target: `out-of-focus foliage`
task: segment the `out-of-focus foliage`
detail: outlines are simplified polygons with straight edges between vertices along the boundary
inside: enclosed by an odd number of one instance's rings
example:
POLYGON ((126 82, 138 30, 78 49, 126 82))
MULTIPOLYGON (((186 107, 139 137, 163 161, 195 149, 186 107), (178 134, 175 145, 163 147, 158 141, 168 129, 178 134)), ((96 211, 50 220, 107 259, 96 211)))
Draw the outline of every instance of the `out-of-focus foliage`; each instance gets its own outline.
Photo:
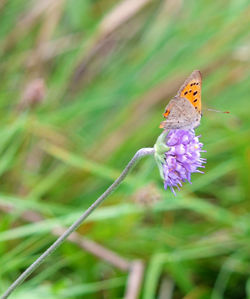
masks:
MULTIPOLYGON (((152 156, 142 160, 124 183, 78 230, 80 234, 112 250, 128 260, 141 259, 145 264, 145 273, 139 298, 165 298, 171 291, 173 298, 250 298, 250 203, 249 199, 250 145, 250 45, 249 36, 250 5, 248 0, 188 0, 137 0, 83 0, 2 0, 0 4, 0 176, 0 287, 1 293, 55 238, 50 231, 59 225, 69 225, 110 185, 137 149, 153 145, 161 131, 158 127, 166 104, 193 69, 200 69, 203 75, 203 117, 198 132, 207 152, 203 155, 207 160, 205 175, 195 174, 192 178, 192 186, 186 183, 175 199, 170 191, 165 191, 152 156), (36 223, 30 222, 34 211, 44 218, 36 223), (226 110, 231 114, 210 113, 207 108, 226 110), (151 207, 141 204, 152 201, 151 207)), ((18 288, 13 298, 123 298, 127 285, 128 274, 72 244, 66 241, 28 281, 18 288)))

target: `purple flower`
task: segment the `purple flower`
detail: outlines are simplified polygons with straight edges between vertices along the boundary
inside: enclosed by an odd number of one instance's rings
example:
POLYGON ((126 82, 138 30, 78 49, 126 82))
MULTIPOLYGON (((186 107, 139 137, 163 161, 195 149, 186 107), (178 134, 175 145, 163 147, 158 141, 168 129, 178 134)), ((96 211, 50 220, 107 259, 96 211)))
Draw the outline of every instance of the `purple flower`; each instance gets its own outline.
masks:
POLYGON ((171 130, 166 137, 165 145, 169 149, 163 155, 159 155, 158 162, 158 167, 160 163, 160 173, 164 180, 164 186, 165 190, 169 186, 172 192, 176 195, 174 188, 175 186, 180 190, 179 186, 182 186, 182 182, 189 181, 187 182, 191 183, 191 174, 195 172, 204 173, 197 168, 204 168, 203 163, 206 163, 206 159, 200 157, 200 153, 205 151, 202 150, 203 144, 199 142, 199 136, 195 136, 194 130, 171 130))

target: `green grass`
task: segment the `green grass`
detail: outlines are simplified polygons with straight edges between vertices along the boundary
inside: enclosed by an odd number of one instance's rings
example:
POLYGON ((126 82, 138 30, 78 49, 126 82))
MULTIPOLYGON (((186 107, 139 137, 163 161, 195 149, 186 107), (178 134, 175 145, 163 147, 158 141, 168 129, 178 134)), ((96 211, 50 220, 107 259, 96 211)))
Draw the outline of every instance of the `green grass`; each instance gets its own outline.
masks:
MULTIPOLYGON (((50 230, 59 225, 68 226, 108 187, 139 148, 153 145, 161 131, 158 127, 166 104, 193 69, 200 69, 203 75, 203 117, 198 132, 207 152, 203 156, 207 158, 205 174, 193 174, 192 185, 185 184, 175 198, 169 190, 165 191, 153 158, 149 157, 142 160, 116 192, 88 218, 78 231, 82 235, 112 250, 128 260, 141 259, 145 264, 145 273, 139 298, 147 299, 158 298, 165 277, 174 282, 173 298, 250 298, 250 219, 249 181, 250 165, 250 117, 250 55, 249 32, 250 5, 248 0, 191 1, 150 1, 133 15, 128 14, 125 22, 114 8, 124 1, 79 1, 75 0, 55 1, 35 1, 7 0, 0 3, 0 72, 1 76, 0 99, 0 294, 55 239, 50 230), (20 109, 26 87, 37 77, 43 78, 46 86, 45 98, 35 106, 20 109), (150 207, 140 206, 137 199, 142 192, 150 200, 153 192, 161 199, 150 207), (28 211, 39 212, 45 219, 32 224, 23 218, 23 213, 28 211), (206 111, 208 107, 231 113, 223 114, 206 111), (10 212, 5 209, 10 205, 16 208, 10 212), (111 13, 116 21, 110 22, 111 13)), ((123 298, 127 285, 128 273, 120 270, 67 241, 15 292, 14 298, 123 298)), ((131 1, 130 7, 138 3, 131 1)))

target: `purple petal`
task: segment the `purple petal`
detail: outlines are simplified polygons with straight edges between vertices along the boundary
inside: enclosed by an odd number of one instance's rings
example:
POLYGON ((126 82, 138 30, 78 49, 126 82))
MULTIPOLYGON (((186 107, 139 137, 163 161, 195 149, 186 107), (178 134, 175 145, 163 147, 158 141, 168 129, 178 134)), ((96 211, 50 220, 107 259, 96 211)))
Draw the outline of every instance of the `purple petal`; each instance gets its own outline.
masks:
POLYGON ((195 172, 204 173, 196 168, 205 168, 202 164, 206 163, 206 159, 200 157, 201 152, 205 152, 202 150, 203 144, 199 140, 199 136, 195 136, 194 130, 171 130, 168 134, 166 144, 170 147, 169 151, 165 153, 166 160, 163 166, 164 182, 164 186, 165 190, 169 186, 174 195, 176 195, 174 188, 175 187, 179 190, 183 182, 187 181, 191 184, 191 174, 195 172))

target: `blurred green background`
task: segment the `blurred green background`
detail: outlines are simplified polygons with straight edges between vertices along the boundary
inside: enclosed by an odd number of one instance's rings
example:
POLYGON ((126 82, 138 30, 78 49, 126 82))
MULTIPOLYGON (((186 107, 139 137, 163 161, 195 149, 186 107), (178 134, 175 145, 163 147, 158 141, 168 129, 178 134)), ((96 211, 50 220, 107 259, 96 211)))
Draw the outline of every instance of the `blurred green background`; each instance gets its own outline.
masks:
POLYGON ((0 123, 0 293, 55 240, 56 228, 69 225, 108 187, 139 148, 152 146, 161 131, 158 127, 167 102, 176 92, 187 76, 195 69, 200 69, 203 75, 203 118, 197 131, 207 151, 202 157, 208 158, 204 174, 193 174, 192 185, 186 183, 175 198, 169 190, 165 191, 153 157, 144 158, 114 194, 78 229, 78 244, 66 241, 10 298, 138 298, 149 299, 188 298, 250 298, 250 203, 249 199, 250 145, 250 4, 248 0, 187 0, 42 0, 0 0, 0 123), (231 112, 223 114, 206 111, 207 107, 231 112), (114 262, 118 255, 119 264, 114 262))

